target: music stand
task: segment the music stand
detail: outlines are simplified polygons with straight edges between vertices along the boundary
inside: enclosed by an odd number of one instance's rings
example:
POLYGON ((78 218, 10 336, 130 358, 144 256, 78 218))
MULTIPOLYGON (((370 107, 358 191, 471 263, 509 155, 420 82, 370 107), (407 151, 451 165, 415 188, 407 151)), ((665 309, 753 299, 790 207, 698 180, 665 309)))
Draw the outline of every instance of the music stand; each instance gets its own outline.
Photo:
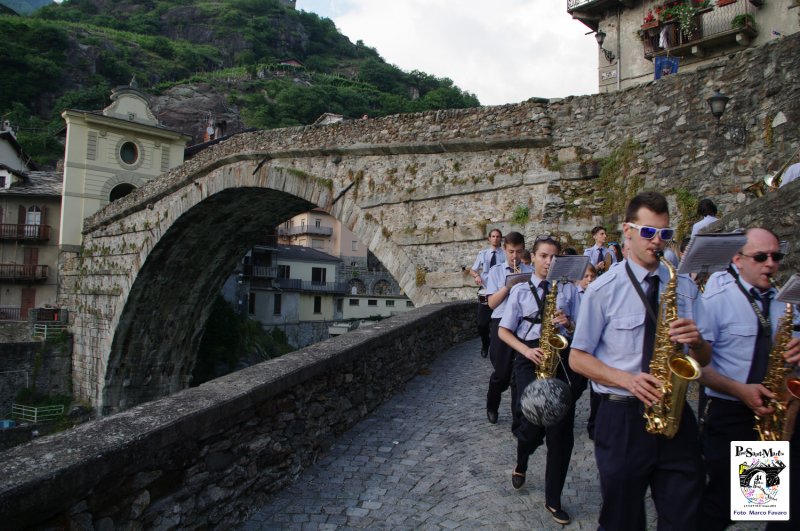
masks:
POLYGON ((550 265, 546 279, 551 282, 555 281, 563 283, 582 279, 589 263, 589 256, 565 255, 554 256, 550 265))
POLYGON ((682 274, 696 273, 702 275, 725 270, 738 250, 745 245, 747 238, 744 233, 719 233, 707 234, 703 233, 693 236, 686 248, 678 269, 677 273, 682 274))

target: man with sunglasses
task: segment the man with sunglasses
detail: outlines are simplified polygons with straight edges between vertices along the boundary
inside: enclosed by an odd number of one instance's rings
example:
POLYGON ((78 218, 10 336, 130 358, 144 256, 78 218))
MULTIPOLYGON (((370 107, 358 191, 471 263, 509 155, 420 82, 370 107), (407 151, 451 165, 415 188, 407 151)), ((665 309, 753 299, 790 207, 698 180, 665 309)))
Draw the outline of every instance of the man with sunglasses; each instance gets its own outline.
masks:
MULTIPOLYGON (((704 479, 696 419, 690 407, 685 407, 677 434, 671 439, 647 433, 643 416, 644 404, 652 405, 661 398, 661 381, 648 372, 653 352, 659 311, 658 297, 669 280, 669 272, 656 256, 673 237, 666 198, 657 192, 643 192, 632 199, 627 208, 623 228, 628 246, 627 259, 590 284, 582 301, 570 354, 570 367, 590 379, 594 390, 600 395, 594 434, 595 450, 603 501, 599 517, 600 529, 609 531, 644 530, 646 526, 644 497, 649 485, 658 515, 658 529, 696 530, 704 479)), ((676 294, 678 318, 670 322, 668 334, 672 341, 689 347, 689 351, 702 365, 708 363, 710 348, 700 334, 693 320, 698 310, 698 290, 690 279, 679 276, 676 294)))
MULTIPOLYGON (((704 494, 702 524, 704 530, 723 530, 730 524, 730 441, 759 441, 753 416, 772 413, 767 401, 774 396, 762 385, 766 372, 774 336, 786 304, 775 300, 776 291, 769 280, 777 273, 780 261, 784 258, 777 236, 768 229, 752 228, 747 231, 746 243, 733 259, 728 271, 713 274, 702 296, 703 312, 697 319, 702 333, 712 346, 713 353, 710 365, 703 370, 701 380, 708 398, 703 437, 703 447, 709 481, 704 494)), ((800 479, 795 472, 791 478, 791 516, 796 519, 800 514, 797 504, 800 479)), ((800 362, 800 340, 795 337, 789 343, 783 355, 788 363, 800 362)), ((793 455, 800 442, 800 430, 795 430, 792 445, 793 455)), ((780 522, 772 522, 767 529, 779 529, 780 522)), ((790 473, 800 468, 792 465, 790 473)))

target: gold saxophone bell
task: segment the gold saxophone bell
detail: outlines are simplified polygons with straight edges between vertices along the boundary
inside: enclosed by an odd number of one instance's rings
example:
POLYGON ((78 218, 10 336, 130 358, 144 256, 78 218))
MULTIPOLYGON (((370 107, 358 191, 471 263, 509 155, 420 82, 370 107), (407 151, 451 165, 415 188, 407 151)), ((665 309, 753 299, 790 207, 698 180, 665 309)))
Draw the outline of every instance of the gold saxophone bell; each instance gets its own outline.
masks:
POLYGON ((766 183, 766 179, 770 176, 766 176, 765 178, 757 181, 745 187, 743 191, 752 195, 757 198, 763 197, 766 193, 768 187, 766 183))

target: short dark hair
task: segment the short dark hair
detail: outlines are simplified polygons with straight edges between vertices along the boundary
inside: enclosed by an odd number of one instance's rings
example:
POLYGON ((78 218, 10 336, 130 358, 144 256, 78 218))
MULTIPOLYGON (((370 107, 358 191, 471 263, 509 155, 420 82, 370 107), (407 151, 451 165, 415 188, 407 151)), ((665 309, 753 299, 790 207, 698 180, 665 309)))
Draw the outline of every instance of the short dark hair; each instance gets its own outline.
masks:
POLYGON ((564 254, 567 255, 576 255, 578 254, 576 249, 572 247, 568 247, 564 249, 564 254))
POLYGON ((557 251, 556 254, 560 254, 561 250, 561 244, 550 236, 541 237, 537 238, 535 242, 533 247, 532 252, 535 255, 538 249, 541 244, 545 244, 554 245, 557 251))
POLYGON ((503 237, 501 230, 497 228, 495 228, 491 230, 490 231, 488 234, 489 238, 491 236, 493 232, 498 232, 498 233, 502 239, 502 235, 503 237))
POLYGON ((601 230, 607 232, 607 229, 603 226, 598 226, 600 225, 596 226, 591 230, 591 235, 593 236, 601 230))
POLYGON ((691 240, 691 236, 685 236, 681 241, 680 243, 679 250, 682 254, 683 253, 691 240))
POLYGON ((697 214, 704 217, 709 215, 714 216, 717 214, 717 208, 713 201, 707 198, 704 198, 699 201, 697 209, 697 214))
POLYGON ((505 237, 504 245, 518 245, 522 244, 524 246, 525 241, 523 235, 518 232, 513 231, 508 233, 505 237))
POLYGON ((657 214, 669 214, 668 202, 662 194, 653 191, 641 192, 631 200, 627 207, 624 222, 632 222, 637 219, 638 211, 642 208, 646 208, 657 214))

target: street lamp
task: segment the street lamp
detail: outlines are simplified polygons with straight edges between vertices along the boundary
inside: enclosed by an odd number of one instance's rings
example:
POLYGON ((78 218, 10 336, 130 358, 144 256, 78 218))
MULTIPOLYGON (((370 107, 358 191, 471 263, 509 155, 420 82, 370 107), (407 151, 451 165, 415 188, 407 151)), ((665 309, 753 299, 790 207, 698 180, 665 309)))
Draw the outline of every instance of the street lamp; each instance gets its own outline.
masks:
POLYGON ((725 111, 730 98, 724 94, 718 89, 715 89, 715 93, 706 100, 713 116, 716 118, 718 126, 723 128, 729 135, 732 142, 739 145, 744 145, 746 142, 746 131, 745 126, 728 124, 722 124, 720 120, 725 111))
POLYGON ((603 44, 606 36, 606 33, 599 29, 595 34, 596 40, 600 49, 604 54, 606 59, 610 64, 614 60, 615 56, 613 52, 609 50, 603 48, 603 44))

